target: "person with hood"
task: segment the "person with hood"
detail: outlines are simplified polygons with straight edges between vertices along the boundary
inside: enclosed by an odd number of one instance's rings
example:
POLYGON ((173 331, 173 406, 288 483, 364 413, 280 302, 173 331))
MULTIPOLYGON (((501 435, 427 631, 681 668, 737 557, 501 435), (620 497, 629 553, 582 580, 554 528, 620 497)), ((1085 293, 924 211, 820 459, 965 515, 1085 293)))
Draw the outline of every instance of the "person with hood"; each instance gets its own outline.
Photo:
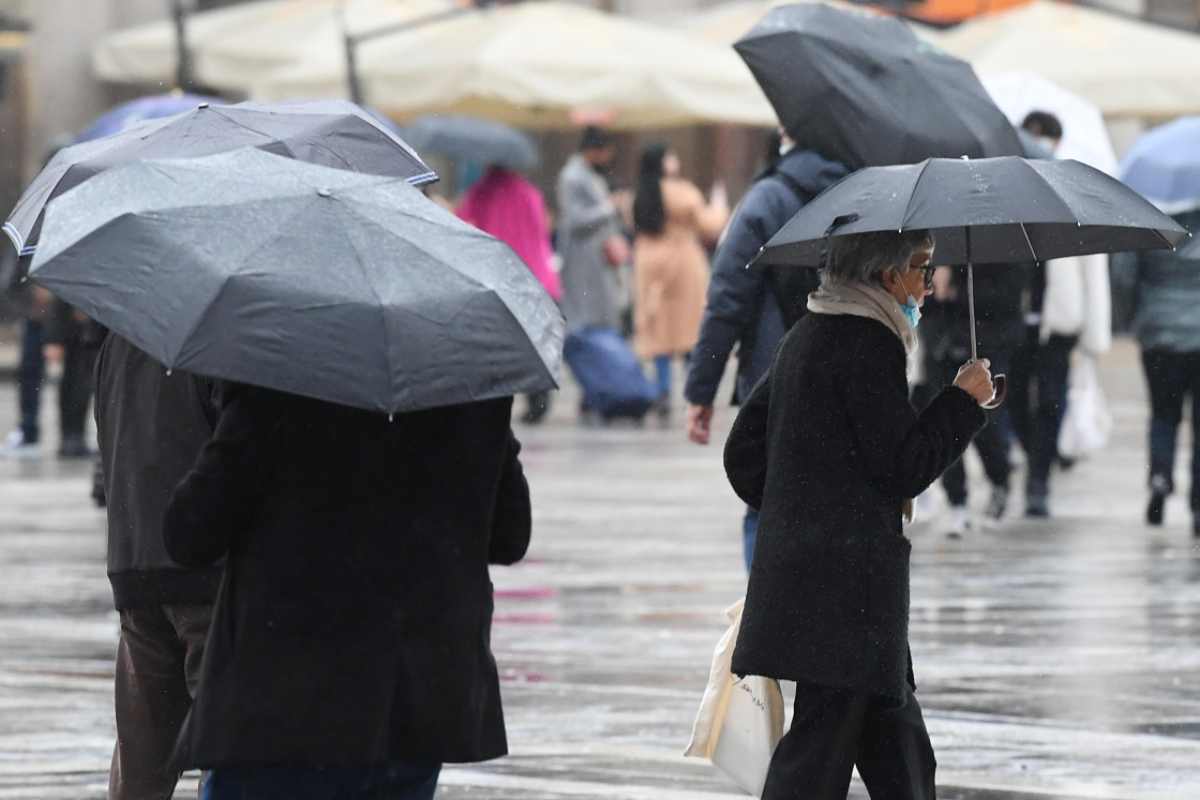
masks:
POLYGON ((834 237, 818 290, 808 298, 808 314, 786 335, 768 372, 746 400, 725 446, 724 461, 731 486, 748 505, 761 509, 761 522, 731 671, 738 675, 757 675, 797 681, 792 726, 774 751, 762 797, 768 799, 842 800, 856 765, 873 799, 933 800, 935 760, 915 691, 908 641, 910 543, 903 534, 903 518, 911 513, 912 501, 958 458, 986 421, 982 406, 994 396, 987 359, 963 365, 954 380, 919 415, 910 404, 906 365, 916 350, 920 307, 931 286, 933 239, 929 232, 916 230, 834 237))
MULTIPOLYGON (((562 301, 562 287, 554 266, 548 218, 542 193, 528 180, 516 171, 500 165, 490 165, 484 174, 463 196, 456 211, 460 218, 508 244, 522 259, 554 300, 562 301)), ((521 419, 528 424, 539 424, 550 409, 550 393, 546 391, 527 396, 527 411, 521 419)))
MULTIPOLYGON (((779 160, 759 176, 735 210, 714 256, 706 305, 697 342, 691 357, 685 390, 688 437, 701 446, 710 442, 715 400, 729 356, 738 347, 735 401, 744 398, 767 370, 778 345, 789 328, 805 314, 805 298, 816 286, 810 270, 749 270, 745 268, 765 243, 807 202, 849 173, 847 168, 799 145, 782 130, 779 160)), ((747 569, 752 562, 758 513, 753 506, 746 511, 743 526, 743 552, 747 569)))
POLYGON ((707 202, 697 187, 682 177, 679 156, 662 143, 650 144, 642 153, 637 190, 633 205, 634 239, 634 322, 637 353, 654 364, 657 380, 657 412, 663 421, 670 417, 672 359, 690 353, 696 343, 704 306, 709 270, 703 243, 715 243, 729 217, 722 187, 715 187, 712 200, 707 202))
POLYGON ((382 414, 241 384, 225 384, 217 428, 168 504, 163 527, 167 552, 181 564, 199 568, 227 558, 194 703, 180 735, 177 752, 180 767, 210 769, 203 800, 257 797, 323 800, 386 797, 395 800, 430 800, 443 762, 480 762, 505 755, 507 747, 497 667, 490 648, 493 596, 488 564, 512 564, 523 558, 530 540, 530 497, 511 427, 512 397, 397 414, 382 414))
MULTIPOLYGON (((1178 432, 1186 399, 1191 402, 1192 440, 1190 500, 1194 535, 1200 538, 1200 437, 1196 433, 1200 419, 1200 271, 1195 263, 1172 251, 1155 251, 1137 254, 1123 254, 1113 259, 1113 274, 1119 294, 1132 298, 1133 329, 1141 349, 1143 367, 1151 404, 1151 418, 1148 431, 1150 497, 1146 512, 1147 524, 1160 527, 1164 522, 1166 500, 1175 490, 1174 477, 1178 432)), ((1190 231, 1200 230, 1200 209, 1176 214, 1174 219, 1190 231)))
POLYGON ((222 569, 220 563, 186 567, 171 559, 164 544, 162 521, 172 489, 186 474, 214 430, 217 419, 216 386, 210 381, 179 371, 171 372, 126 340, 110 332, 98 354, 95 414, 107 500, 108 538, 107 570, 120 623, 115 672, 115 709, 117 736, 110 772, 109 797, 113 800, 171 797, 180 773, 172 764, 172 749, 196 692, 209 623, 222 569))

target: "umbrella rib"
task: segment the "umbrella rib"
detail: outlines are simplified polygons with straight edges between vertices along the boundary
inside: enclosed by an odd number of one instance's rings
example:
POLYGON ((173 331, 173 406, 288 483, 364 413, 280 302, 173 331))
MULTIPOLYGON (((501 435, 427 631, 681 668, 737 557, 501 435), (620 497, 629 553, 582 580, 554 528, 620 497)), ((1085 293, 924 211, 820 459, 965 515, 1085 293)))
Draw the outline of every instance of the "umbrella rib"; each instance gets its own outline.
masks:
MULTIPOLYGON (((374 284, 357 245, 353 238, 347 234, 345 237, 354 256, 354 260, 367 286, 375 297, 381 312, 382 330, 382 336, 388 363, 387 377, 388 397, 388 411, 392 410, 393 393, 395 389, 391 360, 393 349, 387 319, 385 300, 374 284)), ((366 220, 378 227, 383 228, 372 220, 366 220)))
POLYGON ((927 159, 922 165, 919 173, 914 181, 910 190, 910 194, 905 206, 899 228, 902 233, 908 219, 913 199, 916 195, 916 191, 928 168, 934 159, 927 159))

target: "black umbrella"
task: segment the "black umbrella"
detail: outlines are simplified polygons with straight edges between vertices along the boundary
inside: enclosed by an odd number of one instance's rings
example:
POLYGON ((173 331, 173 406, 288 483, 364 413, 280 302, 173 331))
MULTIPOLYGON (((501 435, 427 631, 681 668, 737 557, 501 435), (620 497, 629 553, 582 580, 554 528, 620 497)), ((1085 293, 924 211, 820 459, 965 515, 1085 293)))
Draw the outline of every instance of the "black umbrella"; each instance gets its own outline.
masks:
POLYGON ((852 167, 910 163, 933 157, 1021 155, 1021 146, 1009 121, 994 103, 969 65, 922 42, 906 24, 895 18, 839 10, 819 3, 776 7, 734 46, 752 71, 785 128, 803 145, 852 167))
POLYGON ((50 203, 30 278, 169 366, 390 414, 554 388, 565 330, 562 315, 519 257, 500 241, 457 219, 402 180, 320 167, 250 149, 202 158, 139 162, 103 173, 50 203))
POLYGON ((423 152, 441 154, 450 158, 500 166, 519 171, 527 171, 536 167, 539 159, 536 145, 528 136, 509 126, 472 117, 455 115, 428 115, 417 119, 410 125, 402 129, 402 134, 409 143, 423 152))
POLYGON ((830 237, 882 231, 931 230, 937 239, 936 260, 938 264, 966 264, 968 268, 968 301, 971 323, 972 359, 977 358, 972 263, 1016 263, 1098 253, 1171 248, 1187 236, 1187 231, 1126 185, 1100 171, 1076 161, 1046 161, 1003 157, 978 160, 933 158, 919 164, 864 169, 845 178, 802 208, 761 250, 754 263, 821 267, 830 237))
POLYGON ((353 171, 406 179, 416 186, 437 180, 437 175, 420 158, 415 151, 385 125, 364 109, 342 100, 305 103, 214 105, 205 102, 188 111, 171 117, 149 121, 115 135, 78 144, 60 151, 26 189, 3 228, 20 253, 30 255, 36 248, 43 211, 48 201, 106 170, 141 159, 205 156, 249 146, 303 161, 353 171))

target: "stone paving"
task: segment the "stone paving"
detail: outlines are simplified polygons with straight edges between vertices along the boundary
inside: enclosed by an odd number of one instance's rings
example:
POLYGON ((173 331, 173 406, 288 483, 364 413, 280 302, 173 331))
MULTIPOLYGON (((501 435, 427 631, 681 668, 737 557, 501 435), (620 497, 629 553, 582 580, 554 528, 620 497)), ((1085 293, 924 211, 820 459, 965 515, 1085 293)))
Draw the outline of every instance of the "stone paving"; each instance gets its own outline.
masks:
MULTIPOLYGON (((939 760, 940 797, 964 800, 1200 799, 1200 562, 1182 500, 1172 500, 1165 529, 1150 531, 1142 523, 1145 406, 1134 351, 1125 343, 1105 361, 1104 378, 1118 423, 1108 453, 1056 478, 1054 521, 1034 524, 1015 517, 961 541, 947 540, 934 520, 914 529, 912 641, 921 698, 939 760)), ((719 449, 687 445, 676 426, 584 430, 573 422, 573 392, 567 389, 547 426, 522 432, 535 506, 535 543, 524 565, 494 571, 498 595, 494 645, 503 673, 512 757, 491 764, 447 767, 439 798, 678 800, 741 797, 710 765, 681 757, 726 607, 745 590, 740 555, 740 508, 722 478, 719 449)), ((88 503, 88 466, 58 463, 49 454, 38 460, 0 463, 0 799, 102 798, 112 738, 111 676, 117 625, 104 573, 104 517, 88 503)), ((0 423, 6 431, 12 422, 13 388, 0 384, 0 423)), ((195 797, 195 777, 185 777, 177 797, 195 797)), ((723 432, 733 415, 724 412, 718 421, 723 432)), ((851 797, 867 796, 857 782, 851 797)))

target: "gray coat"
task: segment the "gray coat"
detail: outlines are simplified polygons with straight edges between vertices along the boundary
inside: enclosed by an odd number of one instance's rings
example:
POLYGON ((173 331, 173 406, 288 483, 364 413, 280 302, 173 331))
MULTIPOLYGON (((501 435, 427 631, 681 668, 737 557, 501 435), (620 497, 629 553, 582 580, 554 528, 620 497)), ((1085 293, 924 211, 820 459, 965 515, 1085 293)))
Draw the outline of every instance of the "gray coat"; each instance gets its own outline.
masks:
MULTIPOLYGON (((1114 292, 1128 301, 1116 305, 1127 309, 1132 315, 1133 329, 1143 350, 1164 350, 1177 353, 1200 352, 1200 270, 1195 262, 1184 260, 1170 250, 1115 255, 1112 260, 1112 281, 1114 292)), ((1192 211, 1174 216, 1177 222, 1192 231, 1200 230, 1200 211, 1192 211)))
POLYGON ((557 187, 558 212, 558 247, 562 260, 563 312, 570 331, 595 326, 615 328, 619 327, 619 284, 616 272, 605 257, 604 244, 608 238, 620 232, 619 216, 609 197, 608 188, 602 176, 596 172, 579 153, 569 159, 559 175, 557 187))

